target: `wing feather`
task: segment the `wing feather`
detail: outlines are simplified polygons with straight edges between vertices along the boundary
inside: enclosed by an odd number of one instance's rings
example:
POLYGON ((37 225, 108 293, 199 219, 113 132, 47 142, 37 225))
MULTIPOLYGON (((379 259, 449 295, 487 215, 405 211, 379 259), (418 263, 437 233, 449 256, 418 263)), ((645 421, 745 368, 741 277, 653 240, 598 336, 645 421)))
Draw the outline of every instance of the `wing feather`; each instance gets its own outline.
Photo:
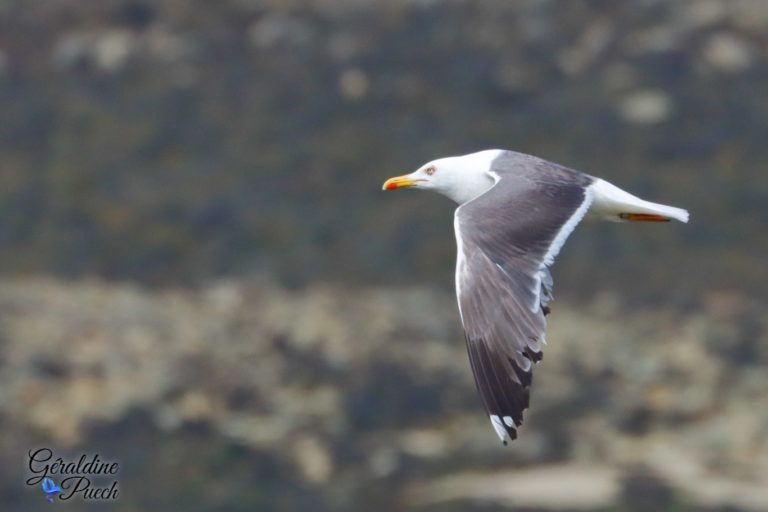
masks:
POLYGON ((494 165, 496 183, 488 192, 456 209, 455 224, 458 251, 456 283, 459 308, 466 335, 467 349, 477 388, 496 432, 504 443, 517 437, 516 429, 522 424, 524 411, 529 405, 533 363, 541 360, 548 305, 552 298, 552 280, 548 268, 562 245, 589 208, 592 198, 588 187, 594 181, 591 177, 541 160, 513 157, 514 162, 499 162, 494 165))

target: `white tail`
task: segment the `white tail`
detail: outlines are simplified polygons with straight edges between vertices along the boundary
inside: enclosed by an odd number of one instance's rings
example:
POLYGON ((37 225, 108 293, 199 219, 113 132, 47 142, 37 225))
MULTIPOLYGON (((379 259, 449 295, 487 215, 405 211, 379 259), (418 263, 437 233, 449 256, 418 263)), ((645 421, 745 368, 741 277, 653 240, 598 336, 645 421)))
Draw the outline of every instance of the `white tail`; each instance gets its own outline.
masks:
MULTIPOLYGON (((590 210, 590 216, 612 221, 620 221, 625 220, 636 214, 656 216, 660 216, 686 223, 689 219, 689 214, 687 210, 643 200, 627 192, 604 180, 597 178, 590 188, 593 195, 593 201, 590 210)), ((642 220, 667 220, 665 219, 638 219, 642 220)))

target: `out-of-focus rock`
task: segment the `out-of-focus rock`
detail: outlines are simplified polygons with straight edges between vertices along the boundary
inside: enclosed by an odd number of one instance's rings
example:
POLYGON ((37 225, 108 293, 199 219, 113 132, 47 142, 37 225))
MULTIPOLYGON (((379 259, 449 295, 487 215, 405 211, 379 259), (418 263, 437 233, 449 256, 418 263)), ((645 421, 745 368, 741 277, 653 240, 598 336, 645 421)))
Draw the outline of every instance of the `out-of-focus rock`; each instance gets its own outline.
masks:
POLYGON ((550 318, 545 359, 536 368, 531 404, 518 440, 502 450, 477 399, 451 293, 422 288, 351 289, 322 284, 294 292, 267 282, 222 281, 197 290, 143 290, 136 287, 95 282, 65 283, 44 279, 0 282, 0 417, 4 426, 0 440, 30 436, 70 448, 88 442, 94 424, 106 433, 142 410, 158 435, 180 437, 186 431, 201 432, 207 441, 233 444, 278 462, 292 484, 327 490, 328 504, 381 488, 391 509, 397 503, 413 510, 455 503, 529 507, 546 510, 616 507, 650 493, 649 506, 667 506, 679 497, 704 508, 732 506, 766 511, 764 474, 768 474, 768 409, 761 406, 768 386, 765 324, 757 320, 765 309, 728 291, 703 298, 703 313, 629 308, 609 292, 583 307, 560 302, 550 318), (755 343, 746 358, 744 343, 755 343))
POLYGON ((369 80, 365 72, 357 68, 354 68, 343 71, 339 78, 339 88, 341 95, 347 99, 355 101, 363 98, 367 94, 369 87, 369 80))
POLYGON ((673 103, 669 95, 660 90, 641 90, 633 93, 624 98, 619 105, 619 111, 622 117, 629 123, 644 125, 650 125, 659 123, 665 121, 669 116, 672 110, 673 103))
POLYGON ((97 69, 108 73, 118 71, 123 67, 130 56, 135 52, 137 45, 137 38, 131 31, 120 29, 111 29, 100 31, 81 31, 69 33, 61 37, 56 46, 53 55, 53 62, 57 67, 66 68, 82 63, 93 64, 97 69))
POLYGON ((685 23, 697 28, 712 26, 723 21, 727 15, 728 9, 733 3, 724 2, 719 0, 702 0, 693 2, 682 2, 678 4, 678 8, 682 11, 678 21, 685 23))
POLYGON ((619 472, 614 469, 608 469, 586 466, 551 466, 545 465, 539 468, 522 469, 515 471, 498 471, 486 473, 460 473, 431 482, 415 486, 409 491, 412 503, 419 505, 440 504, 462 500, 472 500, 480 503, 500 505, 507 507, 522 507, 540 510, 591 510, 609 507, 616 502, 620 491, 619 472))
POLYGON ((608 46, 614 36, 615 31, 613 26, 604 21, 595 23, 589 26, 574 45, 571 45, 563 51, 559 58, 559 62, 562 69, 569 74, 577 74, 587 69, 600 55, 608 46))
POLYGON ((740 72, 749 67, 752 62, 752 52, 745 42, 730 34, 724 33, 720 33, 712 36, 707 42, 703 52, 706 60, 715 70, 727 73, 735 73, 740 72))
POLYGON ((303 477, 307 480, 314 483, 324 483, 330 478, 333 470, 333 463, 329 451, 318 439, 311 437, 301 437, 293 442, 294 455, 303 477))
POLYGON ((312 24, 300 17, 289 15, 280 11, 276 11, 259 18, 250 28, 248 32, 249 41, 257 48, 266 49, 278 45, 286 45, 292 47, 304 47, 314 39, 314 32, 312 24))

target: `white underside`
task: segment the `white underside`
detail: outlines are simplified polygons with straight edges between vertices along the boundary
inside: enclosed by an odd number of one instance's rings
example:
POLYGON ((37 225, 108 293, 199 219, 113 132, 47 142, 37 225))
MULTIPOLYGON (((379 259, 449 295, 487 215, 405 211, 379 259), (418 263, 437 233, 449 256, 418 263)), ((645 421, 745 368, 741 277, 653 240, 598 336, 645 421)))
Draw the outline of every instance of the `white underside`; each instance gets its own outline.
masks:
POLYGON ((589 188, 593 198, 591 207, 587 215, 588 218, 621 222, 620 214, 635 213, 661 215, 684 223, 688 223, 689 213, 683 209, 651 202, 643 200, 627 192, 604 180, 596 178, 594 183, 589 188))

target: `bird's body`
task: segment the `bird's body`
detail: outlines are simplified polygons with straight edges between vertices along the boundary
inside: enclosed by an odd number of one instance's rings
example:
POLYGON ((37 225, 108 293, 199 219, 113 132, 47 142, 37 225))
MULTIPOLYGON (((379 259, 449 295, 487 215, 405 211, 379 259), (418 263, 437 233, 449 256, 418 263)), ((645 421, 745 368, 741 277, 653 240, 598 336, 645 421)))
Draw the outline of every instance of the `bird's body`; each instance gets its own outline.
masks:
POLYGON ((432 189, 459 203, 454 218, 457 247, 456 285, 460 316, 465 330, 469 357, 477 387, 496 432, 504 443, 516 437, 516 430, 522 423, 522 412, 528 405, 532 364, 541 360, 548 305, 552 298, 552 280, 548 269, 565 241, 579 222, 586 217, 619 222, 634 221, 688 221, 688 212, 682 209, 645 201, 603 180, 529 155, 503 150, 488 150, 464 156, 444 158, 430 162, 411 174, 391 179, 384 184, 385 189, 408 187, 432 189))

